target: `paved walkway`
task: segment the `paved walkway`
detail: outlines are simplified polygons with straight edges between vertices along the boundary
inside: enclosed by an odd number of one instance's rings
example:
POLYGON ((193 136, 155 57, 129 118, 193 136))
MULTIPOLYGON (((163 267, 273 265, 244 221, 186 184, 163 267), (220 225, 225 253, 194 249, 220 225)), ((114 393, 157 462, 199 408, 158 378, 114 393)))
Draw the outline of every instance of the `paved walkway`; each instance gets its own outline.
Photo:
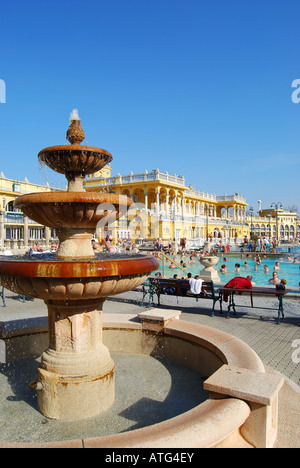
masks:
MULTIPOLYGON (((211 317, 211 301, 205 300, 196 301, 192 298, 179 298, 168 296, 161 296, 161 307, 181 310, 181 319, 212 327, 231 334, 242 340, 255 350, 265 365, 271 367, 284 375, 300 387, 300 348, 300 300, 294 299, 285 299, 285 319, 280 325, 276 324, 277 312, 258 310, 250 308, 237 309, 237 316, 231 315, 230 320, 226 319, 226 312, 221 317, 217 303, 215 317, 211 317)), ((47 310, 43 300, 26 300, 24 304, 12 293, 5 291, 7 307, 0 307, 0 321, 7 322, 29 318, 47 317, 47 310)), ((108 299, 104 304, 104 313, 139 313, 141 309, 140 305, 142 294, 138 292, 128 292, 108 299)), ((277 307, 278 299, 266 298, 255 298, 255 305, 265 305, 277 307)), ((236 302, 244 305, 249 303, 249 298, 243 297, 237 297, 236 302)), ((225 309, 225 302, 222 307, 225 309)))
MULTIPOLYGON (((196 301, 192 298, 179 298, 168 296, 161 296, 161 307, 181 310, 181 319, 212 327, 233 335, 242 340, 255 350, 265 365, 271 367, 280 372, 300 386, 300 365, 295 357, 300 359, 300 300, 294 299, 285 299, 285 319, 279 326, 276 322, 277 312, 250 308, 237 309, 237 315, 230 314, 231 319, 226 319, 226 313, 220 316, 218 303, 216 307, 215 317, 211 317, 211 301, 205 300, 196 301), (298 348, 299 352, 297 357, 297 348, 293 348, 297 340, 299 340, 298 348), (295 356, 293 361, 293 352, 295 356)), ((124 313, 140 311, 141 293, 131 292, 109 299, 104 305, 104 313, 124 313)), ((276 308, 278 304, 278 299, 256 297, 254 301, 257 306, 261 305, 265 306, 267 300, 267 306, 276 308)), ((249 298, 243 297, 238 297, 235 302, 244 305, 249 304, 249 298)), ((226 308, 225 302, 222 310, 226 308)))

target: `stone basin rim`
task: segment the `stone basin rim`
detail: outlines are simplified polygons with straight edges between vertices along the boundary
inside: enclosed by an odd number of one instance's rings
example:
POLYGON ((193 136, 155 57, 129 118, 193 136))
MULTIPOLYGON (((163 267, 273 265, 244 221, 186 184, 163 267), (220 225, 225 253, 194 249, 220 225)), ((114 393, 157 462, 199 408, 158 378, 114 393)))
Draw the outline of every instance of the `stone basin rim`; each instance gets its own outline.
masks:
POLYGON ((143 274, 149 274, 158 268, 158 262, 154 257, 146 256, 145 257, 127 258, 122 259, 118 258, 101 260, 92 258, 88 259, 59 260, 55 261, 47 260, 0 260, 0 275, 19 277, 36 278, 89 278, 110 277, 129 276, 143 274))
POLYGON ((77 144, 69 145, 71 144, 68 144, 64 145, 60 145, 47 147, 42 150, 38 153, 38 158, 42 160, 44 155, 45 157, 47 153, 60 152, 64 152, 68 153, 70 152, 93 153, 101 155, 109 156, 112 160, 113 156, 107 151, 101 148, 77 144))
POLYGON ((55 203, 59 204, 72 203, 94 203, 98 204, 102 203, 121 204, 125 205, 130 206, 135 202, 125 195, 114 194, 97 192, 71 192, 61 191, 59 192, 39 192, 30 194, 26 194, 19 197, 15 200, 15 206, 18 207, 29 204, 40 204, 55 203))

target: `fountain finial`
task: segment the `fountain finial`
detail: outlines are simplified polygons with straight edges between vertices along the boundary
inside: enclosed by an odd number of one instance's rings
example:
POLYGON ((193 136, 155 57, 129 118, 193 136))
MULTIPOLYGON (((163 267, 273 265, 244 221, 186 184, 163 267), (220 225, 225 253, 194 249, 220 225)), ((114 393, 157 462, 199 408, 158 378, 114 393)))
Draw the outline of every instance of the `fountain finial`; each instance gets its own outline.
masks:
POLYGON ((67 139, 72 145, 77 144, 81 145, 79 144, 85 139, 85 135, 81 125, 81 123, 77 109, 73 109, 73 110, 70 115, 70 124, 69 128, 67 132, 67 139))

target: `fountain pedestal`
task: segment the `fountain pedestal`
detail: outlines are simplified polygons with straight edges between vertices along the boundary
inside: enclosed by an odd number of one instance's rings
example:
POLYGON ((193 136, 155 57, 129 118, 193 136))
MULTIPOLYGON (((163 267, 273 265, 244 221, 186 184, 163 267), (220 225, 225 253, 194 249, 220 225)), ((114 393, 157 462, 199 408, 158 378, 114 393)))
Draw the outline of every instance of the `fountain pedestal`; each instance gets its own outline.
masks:
POLYGON ((94 236, 94 229, 78 229, 62 228, 57 231, 57 235, 59 239, 59 246, 57 254, 58 258, 75 258, 79 256, 86 257, 90 257, 94 255, 92 244, 92 240, 94 236))
POLYGON ((38 370, 38 379, 41 385, 38 391, 38 406, 45 416, 53 419, 74 420, 93 416, 109 408, 114 400, 114 363, 108 350, 102 342, 102 307, 104 299, 96 301, 71 301, 67 304, 61 301, 48 301, 49 331, 49 347, 42 357, 41 364, 38 370))

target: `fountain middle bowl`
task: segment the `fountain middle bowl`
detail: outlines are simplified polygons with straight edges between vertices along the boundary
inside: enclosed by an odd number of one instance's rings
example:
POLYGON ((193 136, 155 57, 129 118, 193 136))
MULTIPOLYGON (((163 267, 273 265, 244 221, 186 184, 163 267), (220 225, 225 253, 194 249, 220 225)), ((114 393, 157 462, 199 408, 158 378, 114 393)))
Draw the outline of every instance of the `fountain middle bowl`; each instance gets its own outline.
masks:
POLYGON ((124 215, 133 203, 131 199, 124 195, 106 193, 90 192, 48 192, 44 193, 36 193, 23 195, 16 199, 15 203, 15 207, 21 209, 23 213, 33 220, 43 225, 54 228, 62 227, 71 228, 95 228, 100 220, 104 218, 106 223, 115 221, 124 215))
POLYGON ((58 260, 54 258, 47 260, 13 257, 9 259, 0 257, 0 284, 6 288, 18 294, 45 300, 69 301, 74 300, 95 300, 112 295, 116 295, 133 289, 143 283, 152 272, 158 268, 158 262, 155 257, 136 254, 100 254, 94 258, 67 260, 58 260))

